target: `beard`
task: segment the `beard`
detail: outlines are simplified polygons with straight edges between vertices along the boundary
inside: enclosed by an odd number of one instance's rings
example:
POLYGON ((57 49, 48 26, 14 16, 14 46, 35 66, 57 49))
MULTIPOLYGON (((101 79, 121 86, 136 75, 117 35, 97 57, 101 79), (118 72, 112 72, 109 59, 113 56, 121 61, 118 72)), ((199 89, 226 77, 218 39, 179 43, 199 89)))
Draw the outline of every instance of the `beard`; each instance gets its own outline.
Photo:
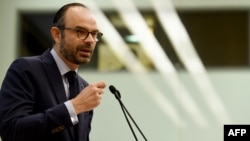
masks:
POLYGON ((60 45, 60 52, 66 60, 67 60, 72 63, 79 65, 88 63, 91 59, 92 55, 92 51, 91 54, 91 56, 82 56, 78 55, 78 51, 79 51, 83 48, 90 48, 90 45, 82 45, 76 47, 76 48, 69 46, 71 45, 66 44, 65 40, 63 38, 62 41, 60 45))

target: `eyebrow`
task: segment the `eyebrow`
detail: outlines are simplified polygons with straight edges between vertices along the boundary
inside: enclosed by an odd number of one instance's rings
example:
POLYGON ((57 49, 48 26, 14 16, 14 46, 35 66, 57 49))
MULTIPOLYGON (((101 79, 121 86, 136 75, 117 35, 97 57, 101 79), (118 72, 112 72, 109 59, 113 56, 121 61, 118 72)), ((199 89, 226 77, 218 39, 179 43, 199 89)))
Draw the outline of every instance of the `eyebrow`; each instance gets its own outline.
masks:
POLYGON ((76 26, 75 29, 79 29, 88 31, 89 32, 99 32, 99 30, 98 29, 91 31, 87 30, 87 28, 80 26, 76 26))

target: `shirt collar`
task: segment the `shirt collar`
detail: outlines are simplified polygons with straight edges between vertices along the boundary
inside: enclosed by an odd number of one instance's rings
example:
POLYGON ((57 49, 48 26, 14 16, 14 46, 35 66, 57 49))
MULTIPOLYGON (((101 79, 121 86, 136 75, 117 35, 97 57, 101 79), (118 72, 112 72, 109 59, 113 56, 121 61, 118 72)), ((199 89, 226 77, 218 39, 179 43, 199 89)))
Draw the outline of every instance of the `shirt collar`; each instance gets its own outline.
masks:
MULTIPOLYGON (((50 50, 52 51, 50 51, 59 69, 60 73, 62 76, 69 71, 70 71, 70 69, 63 61, 58 55, 54 49, 54 48, 50 50)), ((75 71, 77 72, 77 68, 75 71)))

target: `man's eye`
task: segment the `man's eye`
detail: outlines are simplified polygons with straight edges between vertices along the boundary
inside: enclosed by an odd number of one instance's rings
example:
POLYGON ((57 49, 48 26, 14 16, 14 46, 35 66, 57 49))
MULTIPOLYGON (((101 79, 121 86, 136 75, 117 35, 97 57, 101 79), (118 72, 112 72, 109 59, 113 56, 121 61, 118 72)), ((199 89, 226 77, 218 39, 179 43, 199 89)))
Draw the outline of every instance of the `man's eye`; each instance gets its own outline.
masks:
POLYGON ((92 37, 93 36, 96 36, 99 32, 91 32, 92 37))
POLYGON ((87 34, 87 32, 83 30, 78 30, 76 31, 80 34, 87 34))

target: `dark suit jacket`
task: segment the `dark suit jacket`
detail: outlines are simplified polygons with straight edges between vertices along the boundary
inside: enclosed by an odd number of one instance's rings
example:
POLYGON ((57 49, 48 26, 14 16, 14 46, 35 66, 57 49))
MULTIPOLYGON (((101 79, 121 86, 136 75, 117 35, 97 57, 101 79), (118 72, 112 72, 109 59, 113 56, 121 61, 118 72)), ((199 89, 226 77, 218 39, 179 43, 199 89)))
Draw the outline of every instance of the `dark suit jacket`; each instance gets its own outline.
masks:
MULTIPOLYGON (((0 91, 0 135, 3 141, 89 141, 89 135, 93 113, 93 111, 88 112, 78 115, 79 123, 77 124, 78 128, 77 137, 75 137, 75 133, 72 132, 71 128, 73 126, 68 112, 64 103, 67 100, 62 79, 57 66, 49 50, 47 50, 40 56, 20 58, 13 62, 7 72, 0 91)), ((79 87, 82 89, 88 85, 88 83, 78 76, 79 87)))

